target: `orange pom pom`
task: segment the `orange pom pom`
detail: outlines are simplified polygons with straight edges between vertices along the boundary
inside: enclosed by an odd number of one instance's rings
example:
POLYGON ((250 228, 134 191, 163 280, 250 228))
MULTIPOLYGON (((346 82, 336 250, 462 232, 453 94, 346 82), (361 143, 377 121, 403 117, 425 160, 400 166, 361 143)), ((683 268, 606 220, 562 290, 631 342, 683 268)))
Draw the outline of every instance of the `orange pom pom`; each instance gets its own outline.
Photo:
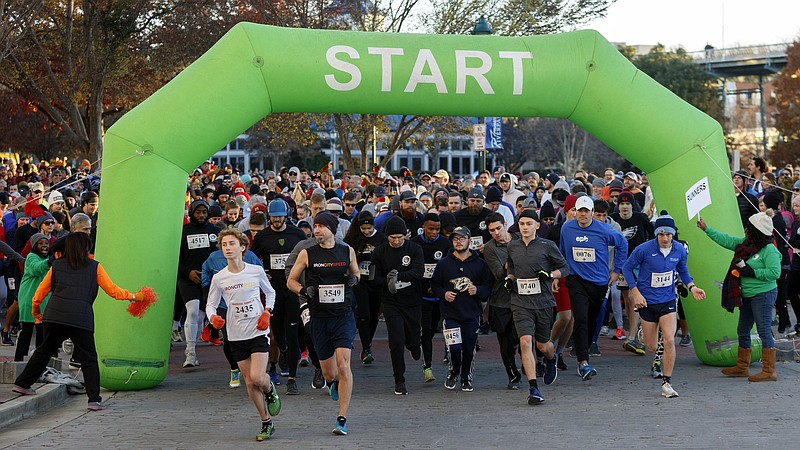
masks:
POLYGON ((141 297, 142 301, 135 301, 130 303, 127 309, 128 313, 135 317, 142 318, 150 306, 158 300, 158 296, 151 287, 145 286, 135 293, 135 297, 141 297))

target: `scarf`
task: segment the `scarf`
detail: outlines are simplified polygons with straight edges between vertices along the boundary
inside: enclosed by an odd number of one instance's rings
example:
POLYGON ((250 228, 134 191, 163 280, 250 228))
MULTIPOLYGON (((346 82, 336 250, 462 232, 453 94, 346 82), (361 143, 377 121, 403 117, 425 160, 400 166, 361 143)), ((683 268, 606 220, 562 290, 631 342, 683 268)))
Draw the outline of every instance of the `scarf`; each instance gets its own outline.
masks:
POLYGON ((734 261, 740 258, 746 261, 754 254, 758 252, 761 248, 751 245, 746 241, 735 247, 734 253, 734 257, 729 267, 722 286, 721 306, 729 312, 733 312, 736 307, 741 307, 743 303, 741 293, 741 281, 734 261))

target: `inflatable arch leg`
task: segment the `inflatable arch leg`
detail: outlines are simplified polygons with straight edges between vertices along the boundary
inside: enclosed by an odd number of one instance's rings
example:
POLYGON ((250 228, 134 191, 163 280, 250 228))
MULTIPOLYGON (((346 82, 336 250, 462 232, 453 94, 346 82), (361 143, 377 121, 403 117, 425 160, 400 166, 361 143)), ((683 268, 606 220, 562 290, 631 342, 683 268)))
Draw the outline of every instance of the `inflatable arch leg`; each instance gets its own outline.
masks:
POLYGON ((162 298, 141 321, 125 314, 121 304, 100 299, 95 303, 97 344, 103 387, 116 390, 149 388, 158 384, 166 377, 183 199, 187 173, 256 121, 273 112, 318 112, 485 116, 531 116, 569 118, 647 172, 660 207, 674 215, 682 237, 690 242, 690 270, 711 297, 704 302, 687 301, 684 306, 692 329, 697 356, 708 365, 732 364, 736 357, 736 319, 719 308, 719 289, 714 283, 721 281, 732 254, 713 244, 687 220, 683 193, 702 177, 708 176, 713 203, 702 214, 717 229, 736 235, 742 232, 728 174, 713 167, 728 168, 721 128, 714 120, 686 103, 636 69, 596 31, 518 38, 487 36, 443 36, 290 29, 243 23, 230 30, 215 46, 165 86, 119 120, 106 134, 103 158, 102 225, 97 244, 97 256, 117 283, 130 288, 151 284, 162 298))

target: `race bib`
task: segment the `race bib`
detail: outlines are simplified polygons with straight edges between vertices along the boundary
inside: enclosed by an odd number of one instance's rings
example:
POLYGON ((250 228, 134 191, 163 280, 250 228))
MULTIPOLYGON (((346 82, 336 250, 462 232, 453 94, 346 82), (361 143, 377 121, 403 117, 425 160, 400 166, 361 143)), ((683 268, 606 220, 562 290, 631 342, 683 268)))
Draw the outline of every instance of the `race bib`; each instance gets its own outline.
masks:
POLYGON ((337 284, 333 285, 319 285, 319 299, 320 303, 340 303, 344 302, 344 284, 337 284))
POLYGON ((187 245, 189 250, 197 249, 202 248, 209 248, 209 239, 207 234, 197 234, 195 235, 187 235, 187 245))
POLYGON ((651 278, 651 285, 653 288, 668 287, 673 286, 673 273, 671 270, 670 272, 658 273, 652 273, 651 278))
POLYGON ((255 302, 261 299, 251 299, 247 301, 242 303, 238 303, 233 305, 233 313, 234 319, 239 320, 255 317, 256 315, 255 302))
POLYGON ((371 262, 369 261, 363 261, 359 263, 359 271, 362 276, 369 276, 371 262))
POLYGON ((595 248, 587 248, 573 247, 572 252, 573 260, 576 262, 595 262, 595 248))
POLYGON ((620 273, 617 279, 617 287, 627 287, 629 286, 627 281, 624 277, 622 273, 620 273))
POLYGON ((17 288, 16 287, 15 278, 8 278, 8 285, 9 289, 13 290, 17 288))
POLYGON ((443 334, 445 339, 446 345, 456 345, 462 343, 462 339, 460 327, 455 328, 447 329, 443 329, 443 334))
POLYGON ((281 270, 285 269, 286 262, 290 254, 280 254, 270 255, 270 269, 275 270, 281 270))
POLYGON ((484 242, 483 240, 483 236, 475 236, 470 238, 470 247, 468 247, 472 250, 478 250, 480 246, 482 246, 484 242))
POLYGON ((424 269, 423 278, 429 279, 431 278, 436 266, 436 264, 424 264, 424 269))
POLYGON ((519 295, 533 295, 541 293, 541 289, 540 280, 537 278, 530 279, 516 279, 517 287, 517 291, 519 295))

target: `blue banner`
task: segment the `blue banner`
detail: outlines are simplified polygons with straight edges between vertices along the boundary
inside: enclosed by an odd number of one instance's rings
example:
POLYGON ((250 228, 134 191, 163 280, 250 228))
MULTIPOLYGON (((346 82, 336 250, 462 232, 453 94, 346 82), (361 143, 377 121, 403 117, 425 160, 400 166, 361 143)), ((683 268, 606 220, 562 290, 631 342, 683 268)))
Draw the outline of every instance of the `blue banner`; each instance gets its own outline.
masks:
POLYGON ((485 117, 486 129, 486 149, 503 149, 502 138, 502 117, 485 117))

